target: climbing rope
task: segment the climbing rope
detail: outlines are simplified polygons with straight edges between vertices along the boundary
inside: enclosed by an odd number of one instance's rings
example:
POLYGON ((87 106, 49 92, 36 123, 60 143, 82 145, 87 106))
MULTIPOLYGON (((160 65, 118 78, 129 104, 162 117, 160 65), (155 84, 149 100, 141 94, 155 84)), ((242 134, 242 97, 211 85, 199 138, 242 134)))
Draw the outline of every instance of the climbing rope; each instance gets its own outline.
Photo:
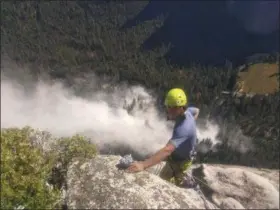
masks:
MULTIPOLYGON (((200 193, 201 196, 204 202, 204 205, 206 209, 211 209, 211 205, 210 207, 205 196, 201 190, 198 184, 198 188, 197 186, 195 189, 198 193, 200 193)), ((201 180, 195 176, 191 174, 188 172, 187 173, 191 178, 196 180, 197 181, 198 181, 210 189, 211 189, 209 185, 201 180)))

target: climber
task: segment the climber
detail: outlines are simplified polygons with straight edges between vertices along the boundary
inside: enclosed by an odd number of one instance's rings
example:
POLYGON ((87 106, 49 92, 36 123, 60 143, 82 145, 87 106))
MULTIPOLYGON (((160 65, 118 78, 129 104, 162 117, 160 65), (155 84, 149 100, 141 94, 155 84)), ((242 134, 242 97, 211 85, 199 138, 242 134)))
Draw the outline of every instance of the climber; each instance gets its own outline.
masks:
POLYGON ((169 120, 174 120, 175 124, 172 137, 169 141, 166 146, 161 149, 149 158, 143 161, 135 161, 127 168, 127 172, 134 173, 142 171, 165 160, 166 160, 165 166, 160 173, 160 177, 166 180, 170 181, 174 180, 176 185, 180 186, 184 184, 186 175, 188 170, 192 163, 192 154, 193 154, 196 141, 196 120, 199 114, 199 109, 194 107, 187 107, 187 97, 184 91, 178 88, 174 88, 169 91, 166 96, 165 100, 165 104, 167 111, 167 116, 169 120))

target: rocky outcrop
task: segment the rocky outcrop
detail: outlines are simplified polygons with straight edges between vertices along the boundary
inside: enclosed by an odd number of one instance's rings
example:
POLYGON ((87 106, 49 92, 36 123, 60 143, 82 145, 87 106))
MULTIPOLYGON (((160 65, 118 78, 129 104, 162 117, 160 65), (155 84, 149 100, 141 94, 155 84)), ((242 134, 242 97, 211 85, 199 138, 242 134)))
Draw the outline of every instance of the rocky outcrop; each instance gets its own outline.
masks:
MULTIPOLYGON (((227 208, 234 209, 232 208, 261 209, 279 209, 279 170, 265 170, 255 169, 247 167, 234 166, 212 165, 201 165, 203 166, 197 170, 200 170, 201 179, 205 182, 207 186, 202 185, 209 194, 208 198, 216 205, 223 209, 227 208)), ((198 174, 200 172, 194 172, 198 174)))
POLYGON ((149 208, 156 209, 173 209, 177 208, 184 209, 205 209, 208 205, 211 210, 214 206, 203 198, 199 193, 192 189, 181 189, 161 179, 155 175, 148 172, 143 172, 135 174, 130 174, 116 168, 116 164, 118 163, 119 157, 115 156, 99 156, 94 159, 84 162, 78 160, 73 163, 68 170, 67 181, 68 188, 67 197, 67 206, 71 209, 84 209, 89 208, 94 209, 98 208, 115 209, 151 209, 149 208))
MULTIPOLYGON (((222 209, 235 209, 256 208, 269 209, 274 208, 279 208, 279 170, 260 169, 249 167, 229 165, 223 165, 215 164, 213 165, 207 164, 201 165, 193 165, 191 169, 197 182, 201 187, 206 196, 207 194, 207 199, 222 209)), ((164 164, 164 162, 148 169, 149 172, 158 175, 164 164)))
POLYGON ((67 184, 68 188, 66 196, 66 201, 68 208, 74 209, 81 208, 99 208, 116 209, 125 208, 150 209, 164 208, 172 209, 176 208, 185 209, 211 209, 215 208, 230 209, 259 208, 279 208, 279 194, 278 190, 279 182, 279 171, 267 171, 244 167, 234 166, 212 165, 194 165, 193 169, 193 173, 203 192, 192 189, 183 189, 173 185, 159 178, 157 175, 164 162, 159 166, 155 166, 146 171, 135 174, 131 174, 127 173, 122 170, 118 170, 116 166, 120 158, 119 156, 104 156, 100 155, 95 158, 90 160, 82 160, 76 159, 68 169, 67 178, 67 184))

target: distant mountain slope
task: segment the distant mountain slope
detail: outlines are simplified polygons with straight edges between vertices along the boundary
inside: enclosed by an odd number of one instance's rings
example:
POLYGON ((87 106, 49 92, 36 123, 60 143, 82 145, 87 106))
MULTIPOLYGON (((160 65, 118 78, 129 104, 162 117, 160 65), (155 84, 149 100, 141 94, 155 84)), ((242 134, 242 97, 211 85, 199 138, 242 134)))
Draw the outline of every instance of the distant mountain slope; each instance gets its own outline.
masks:
POLYGON ((279 21, 276 16, 279 12, 278 2, 264 5, 260 5, 268 2, 245 3, 241 3, 233 1, 151 1, 135 18, 127 22, 124 27, 131 27, 137 23, 156 18, 160 15, 166 15, 166 19, 164 25, 159 30, 149 37, 143 45, 144 49, 152 49, 159 46, 163 43, 167 44, 170 43, 173 47, 166 56, 172 63, 181 64, 189 64, 193 62, 209 65, 224 65, 227 59, 231 61, 236 65, 241 65, 244 61, 246 57, 256 53, 270 53, 279 51, 279 21))
POLYGON ((279 91, 279 81, 278 77, 279 71, 279 64, 259 63, 251 65, 245 71, 239 72, 238 76, 239 76, 237 83, 238 88, 240 93, 241 92, 246 93, 267 94, 276 93, 274 92, 279 91))

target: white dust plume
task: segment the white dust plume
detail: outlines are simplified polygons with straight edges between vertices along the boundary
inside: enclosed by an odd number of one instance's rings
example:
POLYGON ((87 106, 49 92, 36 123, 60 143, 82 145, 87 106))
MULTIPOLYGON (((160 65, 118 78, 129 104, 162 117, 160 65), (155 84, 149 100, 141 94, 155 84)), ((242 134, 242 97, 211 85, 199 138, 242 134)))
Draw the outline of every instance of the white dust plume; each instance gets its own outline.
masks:
MULTIPOLYGON (((60 83, 55 83, 40 81, 31 83, 18 82, 2 75, 1 80, 1 128, 30 126, 39 129, 46 130, 57 136, 70 136, 77 133, 82 133, 89 137, 99 148, 108 149, 116 147, 126 147, 131 148, 143 155, 146 155, 156 151, 162 146, 166 144, 170 137, 172 132, 170 125, 156 107, 155 102, 157 100, 142 87, 138 86, 129 86, 125 85, 116 87, 111 87, 112 91, 106 91, 102 89, 92 92, 91 96, 86 98, 79 97, 60 83)), ((213 144, 217 143, 216 137, 219 131, 218 126, 209 123, 204 129, 198 128, 198 135, 199 139, 210 138, 213 144)))

